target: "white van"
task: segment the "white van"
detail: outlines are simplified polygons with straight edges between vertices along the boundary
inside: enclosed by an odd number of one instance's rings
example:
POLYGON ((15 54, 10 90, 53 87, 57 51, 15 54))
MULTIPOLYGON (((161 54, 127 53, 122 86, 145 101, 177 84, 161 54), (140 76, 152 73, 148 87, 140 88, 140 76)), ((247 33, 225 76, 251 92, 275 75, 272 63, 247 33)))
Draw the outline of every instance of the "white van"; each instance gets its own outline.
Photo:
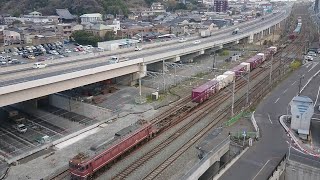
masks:
POLYGON ((39 68, 43 68, 47 67, 47 64, 40 62, 36 62, 35 64, 34 62, 33 68, 38 69, 39 68))

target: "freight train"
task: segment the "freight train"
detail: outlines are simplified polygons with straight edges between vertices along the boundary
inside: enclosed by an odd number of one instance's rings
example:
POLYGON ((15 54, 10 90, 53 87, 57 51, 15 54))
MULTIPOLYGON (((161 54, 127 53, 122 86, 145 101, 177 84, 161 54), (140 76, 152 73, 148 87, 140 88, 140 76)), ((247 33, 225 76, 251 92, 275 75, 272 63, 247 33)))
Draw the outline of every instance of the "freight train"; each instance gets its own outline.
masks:
MULTIPOLYGON (((69 171, 71 174, 71 178, 75 180, 82 180, 89 179, 97 172, 105 167, 109 167, 118 159, 126 154, 135 147, 143 142, 153 138, 156 134, 169 125, 169 123, 165 124, 153 124, 140 120, 135 124, 123 129, 115 134, 113 139, 100 145, 91 147, 87 153, 80 153, 73 157, 69 162, 69 171)), ((214 79, 192 90, 192 99, 193 101, 184 106, 189 110, 198 104, 208 99, 208 98, 233 82, 235 77, 241 76, 244 72, 249 72, 258 67, 264 60, 269 59, 272 53, 276 53, 277 49, 276 47, 271 47, 262 53, 259 53, 245 62, 240 64, 231 70, 226 72, 214 79)), ((184 109, 184 112, 189 111, 184 109)))
POLYGON ((122 156, 131 149, 140 143, 153 137, 160 129, 156 126, 148 122, 142 121, 140 120, 135 124, 123 129, 115 134, 114 138, 101 147, 96 146, 90 147, 91 151, 84 153, 80 153, 72 158, 69 162, 69 170, 71 174, 71 179, 76 180, 83 180, 91 178, 95 173, 104 167, 112 165, 118 158, 122 156))
POLYGON ((301 17, 298 17, 297 21, 297 25, 293 32, 289 35, 289 39, 292 40, 296 39, 296 37, 300 34, 302 27, 302 21, 301 17))
POLYGON ((273 46, 266 49, 266 50, 261 53, 259 53, 254 56, 250 58, 246 61, 236 66, 230 70, 225 72, 221 75, 218 76, 210 81, 207 82, 197 87, 192 90, 192 101, 197 103, 201 103, 208 99, 213 95, 232 83, 233 81, 237 81, 243 75, 255 69, 261 65, 264 61, 270 59, 271 55, 277 53, 277 47, 273 46))

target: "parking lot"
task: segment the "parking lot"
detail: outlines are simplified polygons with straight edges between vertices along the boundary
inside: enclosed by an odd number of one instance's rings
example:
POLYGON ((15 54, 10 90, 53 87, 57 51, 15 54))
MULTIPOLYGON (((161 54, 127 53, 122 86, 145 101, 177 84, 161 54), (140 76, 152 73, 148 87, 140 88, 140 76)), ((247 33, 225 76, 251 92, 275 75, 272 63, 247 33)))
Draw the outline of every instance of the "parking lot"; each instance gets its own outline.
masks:
POLYGON ((64 44, 61 42, 56 42, 54 43, 48 43, 35 46, 19 46, 9 48, 5 48, 5 50, 0 52, 0 66, 3 67, 10 66, 18 64, 30 63, 40 61, 59 59, 59 58, 76 56, 86 54, 95 53, 103 50, 101 49, 95 48, 90 45, 86 46, 83 46, 76 43, 72 43, 64 44))
POLYGON ((1 117, 0 124, 0 155, 1 155, 9 159, 13 157, 17 156, 48 143, 61 138, 69 134, 79 130, 83 128, 96 122, 91 119, 66 111, 57 108, 53 109, 49 107, 39 109, 32 110, 28 110, 28 113, 19 111, 18 109, 8 106, 0 110, 1 117), (26 127, 25 131, 17 128, 17 124, 22 124, 26 127), (16 114, 10 116, 9 114, 13 112, 16 114))

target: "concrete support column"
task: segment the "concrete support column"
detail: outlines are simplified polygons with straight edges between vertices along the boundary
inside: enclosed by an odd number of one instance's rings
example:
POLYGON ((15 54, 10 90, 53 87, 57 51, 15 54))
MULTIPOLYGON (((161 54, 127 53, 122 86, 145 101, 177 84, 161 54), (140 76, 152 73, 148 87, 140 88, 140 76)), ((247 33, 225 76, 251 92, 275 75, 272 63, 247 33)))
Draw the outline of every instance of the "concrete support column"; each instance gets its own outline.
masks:
POLYGON ((269 28, 268 29, 268 35, 271 34, 271 28, 273 27, 269 28))
POLYGON ((161 61, 162 62, 158 62, 150 64, 147 65, 147 69, 148 71, 161 72, 163 71, 163 62, 161 61))
POLYGON ((177 62, 181 60, 180 56, 176 56, 176 57, 169 59, 168 62, 177 62))
POLYGON ((255 34, 252 34, 249 36, 248 43, 253 43, 254 35, 255 34))

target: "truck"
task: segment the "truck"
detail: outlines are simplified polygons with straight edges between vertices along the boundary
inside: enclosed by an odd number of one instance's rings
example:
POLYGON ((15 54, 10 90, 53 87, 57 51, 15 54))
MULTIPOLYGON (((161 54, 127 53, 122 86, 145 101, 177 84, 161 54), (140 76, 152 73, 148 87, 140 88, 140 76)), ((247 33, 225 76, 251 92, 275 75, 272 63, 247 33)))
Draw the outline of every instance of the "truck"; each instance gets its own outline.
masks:
POLYGON ((239 32, 239 28, 237 28, 233 30, 232 35, 238 34, 239 32))
POLYGON ((115 56, 111 56, 110 60, 114 62, 115 63, 123 62, 129 60, 129 58, 125 57, 120 57, 122 58, 115 56))
POLYGON ((202 30, 204 31, 200 31, 200 36, 203 38, 211 36, 211 32, 208 30, 202 30))

